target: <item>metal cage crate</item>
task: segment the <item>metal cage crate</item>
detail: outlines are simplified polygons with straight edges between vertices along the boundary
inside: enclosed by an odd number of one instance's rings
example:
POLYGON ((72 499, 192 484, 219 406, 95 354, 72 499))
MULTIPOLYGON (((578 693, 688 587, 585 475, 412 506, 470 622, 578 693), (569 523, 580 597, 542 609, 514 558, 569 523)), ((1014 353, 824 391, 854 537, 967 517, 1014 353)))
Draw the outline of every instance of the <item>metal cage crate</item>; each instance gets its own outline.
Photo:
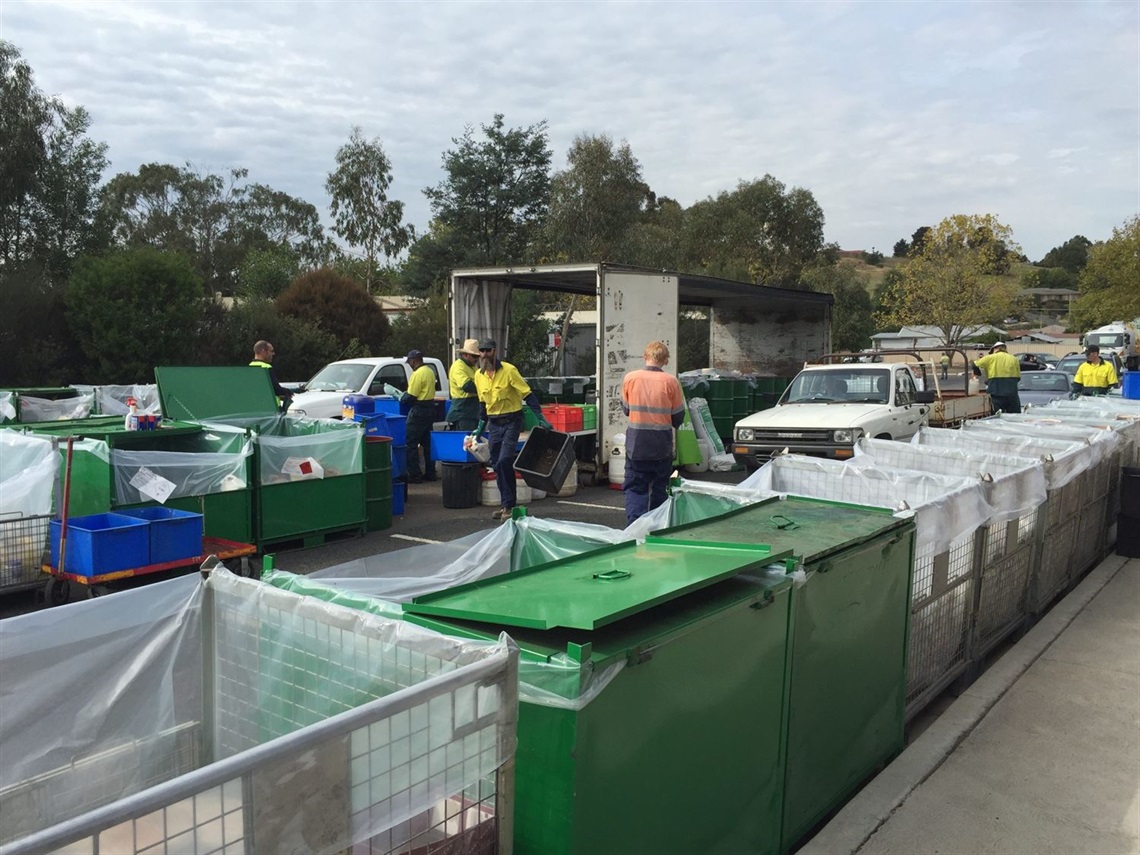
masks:
POLYGON ((49 525, 52 518, 51 514, 35 515, 26 515, 16 512, 0 514, 0 593, 8 593, 30 588, 42 583, 41 569, 44 553, 48 546, 49 525))

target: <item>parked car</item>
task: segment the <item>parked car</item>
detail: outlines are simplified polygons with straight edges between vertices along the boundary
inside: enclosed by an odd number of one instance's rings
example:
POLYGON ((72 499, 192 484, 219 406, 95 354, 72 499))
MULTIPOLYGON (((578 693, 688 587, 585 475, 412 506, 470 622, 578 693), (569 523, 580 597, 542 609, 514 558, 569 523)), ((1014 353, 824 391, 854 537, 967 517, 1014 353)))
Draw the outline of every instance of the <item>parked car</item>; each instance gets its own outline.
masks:
POLYGON ((1041 372, 1034 372, 1023 374, 1018 383, 1018 394, 1022 405, 1041 406, 1060 398, 1064 398, 1069 395, 1074 375, 1058 371, 1052 370, 1041 372))
MULTIPOLYGON (((1086 356, 1082 353, 1074 353, 1061 358, 1054 369, 1074 376, 1079 365, 1086 361, 1086 356)), ((1114 367, 1118 378, 1122 376, 1123 366, 1119 358, 1115 353, 1104 351, 1100 353, 1103 360, 1111 362, 1114 367)))
POLYGON ((1059 358, 1055 355, 1047 353, 1037 352, 1023 352, 1014 354, 1020 358, 1031 356, 1036 358, 1037 361, 1044 364, 1048 368, 1055 368, 1059 358))
POLYGON ((1038 358, 1035 354, 1029 353, 1013 354, 1018 357, 1021 372, 1032 371, 1040 371, 1048 369, 1050 367, 1038 358))
MULTIPOLYGON (((343 397, 353 393, 383 396, 385 384, 404 392, 412 371, 403 357, 371 357, 337 361, 327 365, 305 384, 304 389, 293 397, 288 413, 315 418, 341 418, 343 397)), ((437 400, 449 398, 446 370, 438 358, 425 357, 424 362, 434 371, 436 383, 435 396, 437 400)))

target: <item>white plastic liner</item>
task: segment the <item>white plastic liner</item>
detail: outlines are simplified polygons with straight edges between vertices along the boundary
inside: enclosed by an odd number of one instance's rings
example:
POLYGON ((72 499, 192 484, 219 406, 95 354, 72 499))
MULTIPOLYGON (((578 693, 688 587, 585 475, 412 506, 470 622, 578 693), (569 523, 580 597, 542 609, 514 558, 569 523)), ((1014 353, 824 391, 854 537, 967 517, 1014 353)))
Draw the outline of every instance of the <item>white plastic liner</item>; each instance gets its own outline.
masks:
POLYGON ((1017 435, 1005 432, 990 433, 923 427, 911 440, 912 445, 952 448, 968 451, 1000 453, 1040 460, 1044 465, 1047 490, 1059 490, 1093 465, 1095 460, 1087 440, 1051 438, 1037 434, 1017 435))
POLYGON ((990 524, 998 524, 1028 516, 1038 509, 1048 498, 1044 466, 1041 461, 1006 454, 928 447, 921 449, 913 445, 894 441, 863 438, 855 445, 855 456, 848 465, 858 466, 866 462, 885 467, 925 471, 954 476, 980 478, 988 503, 994 509, 990 524))
POLYGON ((52 494, 55 481, 60 465, 60 458, 50 439, 21 433, 11 430, 2 430, 0 434, 0 514, 16 514, 27 516, 50 514, 52 510, 52 494))
POLYGON ((790 494, 890 509, 896 513, 913 511, 916 524, 916 552, 945 552, 953 542, 977 529, 994 515, 979 479, 873 466, 852 466, 842 462, 794 455, 773 458, 740 485, 743 489, 781 494, 790 494))
POLYGON ((1002 415, 991 418, 964 422, 961 429, 967 433, 1025 436, 1039 436, 1043 438, 1082 441, 1088 441, 1091 450, 1092 465, 1096 465, 1120 450, 1120 438, 1110 431, 1089 426, 1050 424, 1033 415, 1022 414, 1002 415))
POLYGON ((15 421, 17 417, 17 413, 16 402, 17 396, 15 392, 7 391, 0 391, 0 421, 15 421))
POLYGON ((247 463, 254 451, 252 439, 245 439, 238 453, 136 451, 113 449, 110 456, 116 501, 120 504, 130 504, 150 501, 156 497, 138 490, 138 477, 144 469, 174 485, 169 495, 162 499, 207 495, 245 489, 249 486, 247 482, 247 463))
POLYGON ((76 397, 54 400, 22 395, 19 396, 21 422, 43 422, 65 420, 84 419, 91 415, 95 396, 91 393, 81 393, 76 397))
POLYGON ((1097 428, 1114 432, 1121 440, 1123 444, 1120 450, 1125 465, 1130 465, 1132 461, 1140 459, 1140 411, 1134 416, 1128 414, 1111 411, 1095 411, 1091 409, 1053 408, 1043 407, 1024 415, 1037 419, 1035 423, 1069 425, 1097 428))
POLYGON ((95 401, 98 413, 106 415, 125 415, 130 411, 126 400, 133 397, 136 402, 136 412, 140 414, 161 414, 161 406, 157 386, 153 384, 136 384, 134 385, 110 385, 94 387, 95 401))
POLYGON ((341 851, 435 807, 441 798, 478 783, 514 755, 516 725, 512 665, 517 649, 504 634, 495 644, 456 639, 356 609, 349 609, 240 578, 219 568, 204 583, 195 575, 0 622, 0 654, 4 715, 0 722, 0 812, 5 817, 0 842, 19 841, 18 851, 45 851, 62 843, 27 836, 94 809, 68 826, 82 825, 101 851, 133 852, 144 846, 135 833, 157 834, 175 852, 221 851, 222 823, 201 819, 219 816, 217 802, 237 799, 236 830, 240 841, 243 822, 252 822, 265 851, 313 851, 312 825, 320 826, 322 851, 341 851), (252 781, 241 777, 211 785, 178 802, 148 805, 137 823, 99 824, 110 804, 166 781, 210 779, 213 760, 228 768, 250 748, 270 746, 252 781), (302 741, 296 732, 363 707, 371 714, 360 725, 324 742, 302 741), (377 797, 377 786, 398 763, 408 764, 407 734, 423 735, 423 746, 411 739, 412 776, 402 798, 377 797), (417 787, 416 759, 423 758, 423 787, 417 787), (440 695, 431 690, 436 683, 454 688, 440 695))

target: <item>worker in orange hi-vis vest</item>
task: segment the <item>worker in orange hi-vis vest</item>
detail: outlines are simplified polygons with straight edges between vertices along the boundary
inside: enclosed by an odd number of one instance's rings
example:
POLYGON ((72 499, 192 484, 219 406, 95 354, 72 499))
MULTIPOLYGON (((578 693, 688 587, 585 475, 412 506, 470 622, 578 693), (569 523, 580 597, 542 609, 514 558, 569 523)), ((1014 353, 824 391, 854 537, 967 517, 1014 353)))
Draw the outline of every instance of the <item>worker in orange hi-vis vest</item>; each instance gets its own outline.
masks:
POLYGON ((623 486, 627 519, 630 523, 664 503, 674 455, 674 432, 684 421, 685 404, 680 384, 676 378, 663 370, 669 359, 669 350, 662 341, 652 341, 646 347, 644 352, 645 368, 630 372, 624 377, 622 387, 622 407, 627 416, 625 476, 623 486))

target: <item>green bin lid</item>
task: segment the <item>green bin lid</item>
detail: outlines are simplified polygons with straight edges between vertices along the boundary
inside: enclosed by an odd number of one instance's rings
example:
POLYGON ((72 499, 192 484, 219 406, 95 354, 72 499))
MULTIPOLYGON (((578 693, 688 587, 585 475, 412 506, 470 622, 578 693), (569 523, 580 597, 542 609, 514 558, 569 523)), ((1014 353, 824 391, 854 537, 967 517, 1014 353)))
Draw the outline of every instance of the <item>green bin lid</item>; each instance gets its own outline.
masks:
POLYGON ((237 415, 269 415, 279 411, 267 369, 251 366, 189 367, 155 367, 156 383, 164 416, 178 420, 198 420, 237 415))
POLYGON ((562 628, 593 630, 755 568, 763 567, 790 556, 790 552, 776 554, 764 544, 714 546, 670 543, 640 544, 630 542, 415 598, 403 608, 408 613, 441 616, 543 630, 562 628))
POLYGON ((895 518, 891 510, 789 495, 786 499, 772 498, 703 520, 653 532, 648 538, 649 542, 734 544, 762 540, 778 550, 788 550, 809 561, 871 538, 891 529, 902 528, 911 524, 908 520, 895 518))

